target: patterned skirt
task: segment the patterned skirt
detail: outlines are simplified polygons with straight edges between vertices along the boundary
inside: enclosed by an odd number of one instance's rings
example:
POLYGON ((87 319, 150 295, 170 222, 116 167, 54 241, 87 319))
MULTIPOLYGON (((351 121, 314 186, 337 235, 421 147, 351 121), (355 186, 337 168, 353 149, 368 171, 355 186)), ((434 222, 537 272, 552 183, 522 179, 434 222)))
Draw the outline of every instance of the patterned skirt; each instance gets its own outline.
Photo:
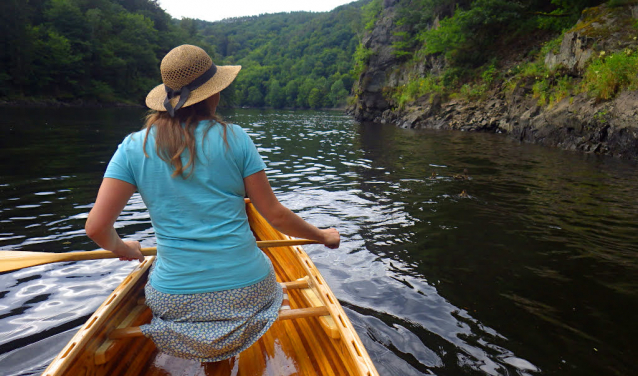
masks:
POLYGON ((153 312, 153 318, 150 324, 141 326, 142 333, 153 340, 159 351, 177 357, 205 362, 213 362, 231 358, 251 346, 266 332, 277 319, 283 297, 281 285, 276 281, 274 270, 271 265, 271 271, 267 278, 253 285, 236 289, 197 294, 168 294, 157 291, 148 283, 145 288, 146 303, 153 312))

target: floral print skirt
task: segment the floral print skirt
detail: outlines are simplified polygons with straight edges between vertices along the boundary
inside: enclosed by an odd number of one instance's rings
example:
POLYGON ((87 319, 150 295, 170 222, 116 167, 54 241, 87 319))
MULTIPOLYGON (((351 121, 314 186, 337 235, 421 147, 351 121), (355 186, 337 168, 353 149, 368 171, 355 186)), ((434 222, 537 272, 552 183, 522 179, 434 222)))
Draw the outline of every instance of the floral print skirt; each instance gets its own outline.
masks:
POLYGON ((249 347, 259 339, 277 319, 283 297, 281 285, 277 281, 271 264, 271 272, 265 279, 255 284, 242 288, 198 294, 169 294, 156 291, 148 282, 145 288, 146 303, 153 313, 152 323, 141 326, 142 333, 153 340, 159 351, 177 357, 205 362, 213 362, 231 358, 249 347))

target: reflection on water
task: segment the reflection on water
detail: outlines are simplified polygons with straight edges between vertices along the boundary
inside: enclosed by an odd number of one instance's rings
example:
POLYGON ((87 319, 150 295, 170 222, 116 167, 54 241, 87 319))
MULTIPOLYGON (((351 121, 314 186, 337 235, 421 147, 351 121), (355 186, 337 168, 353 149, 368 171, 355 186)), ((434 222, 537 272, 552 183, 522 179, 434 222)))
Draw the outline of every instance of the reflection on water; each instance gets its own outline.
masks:
MULTIPOLYGON (((267 173, 280 200, 308 220, 322 227, 339 227, 344 245, 336 251, 313 245, 306 248, 350 316, 381 375, 525 375, 548 374, 573 375, 637 374, 638 325, 633 318, 638 305, 637 216, 638 175, 634 163, 519 144, 497 135, 450 132, 413 131, 372 124, 359 125, 338 112, 243 110, 225 114, 227 119, 243 126, 252 136, 268 166, 267 173), (468 179, 457 176, 468 169, 468 179)), ((121 138, 140 127, 143 111, 127 109, 95 110, 30 110, 8 109, 0 129, 0 250, 66 251, 95 249, 82 230, 106 164, 121 138)), ((0 275, 0 375, 38 375, 78 327, 132 268, 132 264, 111 260, 96 260, 34 267, 0 275)), ((135 194, 116 224, 122 235, 154 246, 154 234, 141 199, 135 194)))

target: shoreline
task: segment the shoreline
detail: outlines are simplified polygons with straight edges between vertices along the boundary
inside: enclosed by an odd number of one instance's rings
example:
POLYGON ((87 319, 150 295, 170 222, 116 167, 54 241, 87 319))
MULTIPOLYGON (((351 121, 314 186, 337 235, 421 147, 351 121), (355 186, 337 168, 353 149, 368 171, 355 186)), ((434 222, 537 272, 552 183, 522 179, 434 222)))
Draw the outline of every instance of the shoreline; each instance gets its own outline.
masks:
POLYGON ((50 108, 114 108, 119 107, 126 108, 124 107, 133 108, 142 108, 145 107, 139 104, 123 102, 109 102, 109 103, 93 101, 81 100, 81 99, 68 102, 56 100, 57 99, 41 99, 25 98, 23 99, 0 99, 0 107, 27 107, 50 108))
MULTIPOLYGON (((92 101, 76 100, 69 102, 60 101, 55 99, 32 99, 26 98, 24 99, 12 100, 0 99, 0 107, 26 107, 49 108, 146 108, 144 105, 124 102, 108 102, 110 103, 92 101)), ((270 110, 305 110, 328 111, 338 111, 347 112, 347 107, 323 108, 311 109, 313 108, 291 108, 287 107, 283 108, 265 107, 231 106, 224 109, 247 109, 270 110)))

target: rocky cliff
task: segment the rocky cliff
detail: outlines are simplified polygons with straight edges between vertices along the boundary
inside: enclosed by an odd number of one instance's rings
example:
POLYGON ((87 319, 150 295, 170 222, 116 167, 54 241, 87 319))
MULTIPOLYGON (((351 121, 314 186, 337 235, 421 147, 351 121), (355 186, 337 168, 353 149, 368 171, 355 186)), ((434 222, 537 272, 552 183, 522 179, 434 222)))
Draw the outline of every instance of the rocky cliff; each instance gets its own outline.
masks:
MULTIPOLYGON (((385 123, 407 128, 425 128, 505 133, 522 141, 554 146, 566 149, 638 159, 638 91, 625 89, 609 100, 599 100, 585 90, 575 90, 551 105, 540 103, 533 90, 533 80, 523 80, 513 87, 507 83, 507 74, 502 75, 505 79, 492 85, 482 99, 469 99, 462 96, 442 96, 434 94, 420 98, 400 108, 387 94, 395 87, 405 84, 408 77, 436 73, 444 69, 445 61, 435 55, 416 64, 402 63, 391 51, 396 26, 395 1, 385 0, 384 9, 374 27, 363 39, 363 45, 372 51, 367 68, 361 75, 355 88, 357 94, 356 103, 349 109, 358 120, 385 123)), ((627 6, 611 10, 603 4, 599 7, 586 9, 577 24, 562 36, 561 47, 544 55, 544 64, 549 69, 559 69, 574 82, 574 87, 578 87, 592 58, 618 51, 635 51, 638 47, 636 25, 638 14, 638 6, 627 6)), ((501 63, 500 71, 509 71, 530 56, 526 51, 522 51, 510 61, 501 63)), ((546 38, 530 48, 539 48, 546 38)))

